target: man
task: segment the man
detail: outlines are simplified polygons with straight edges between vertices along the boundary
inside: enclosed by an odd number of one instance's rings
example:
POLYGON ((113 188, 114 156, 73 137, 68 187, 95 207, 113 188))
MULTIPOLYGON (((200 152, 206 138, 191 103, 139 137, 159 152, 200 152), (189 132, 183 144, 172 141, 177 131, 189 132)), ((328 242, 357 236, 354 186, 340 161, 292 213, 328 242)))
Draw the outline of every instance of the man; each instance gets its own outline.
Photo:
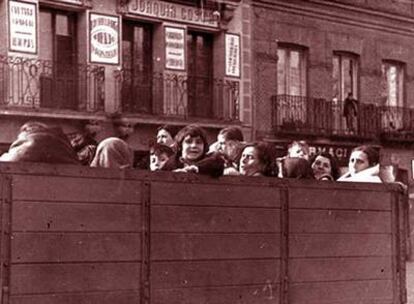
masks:
POLYGON ((347 97, 344 101, 343 116, 345 117, 346 121, 347 130, 352 133, 356 132, 357 128, 357 124, 358 106, 358 102, 353 96, 351 92, 350 92, 347 97))

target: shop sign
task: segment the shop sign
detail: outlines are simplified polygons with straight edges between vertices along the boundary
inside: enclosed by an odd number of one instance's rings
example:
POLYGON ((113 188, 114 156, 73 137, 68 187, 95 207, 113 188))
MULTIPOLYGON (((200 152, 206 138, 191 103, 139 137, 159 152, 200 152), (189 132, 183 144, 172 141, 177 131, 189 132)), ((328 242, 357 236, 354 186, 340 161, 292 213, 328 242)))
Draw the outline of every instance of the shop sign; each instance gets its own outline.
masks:
POLYGON ((128 5, 128 13, 142 16, 149 17, 171 21, 180 22, 218 28, 218 19, 212 10, 202 9, 197 7, 181 5, 174 3, 155 0, 131 0, 128 5))
POLYGON ((90 22, 89 26, 90 30, 90 61, 96 63, 119 64, 119 23, 119 18, 116 16, 105 15, 92 13, 90 15, 90 22))
POLYGON ((240 77, 240 36, 235 34, 226 34, 225 37, 225 62, 226 76, 236 77, 240 77))
POLYGON ((9 3, 9 45, 10 51, 14 51, 19 52, 35 54, 37 53, 37 5, 33 3, 18 1, 14 1, 10 0, 9 3))
POLYGON ((181 28, 165 27, 165 66, 167 69, 180 70, 185 70, 185 29, 181 28))
POLYGON ((347 166, 349 158, 354 147, 352 146, 341 146, 337 145, 321 144, 314 144, 310 143, 309 146, 309 153, 311 156, 322 152, 328 153, 335 157, 338 161, 339 166, 347 166))

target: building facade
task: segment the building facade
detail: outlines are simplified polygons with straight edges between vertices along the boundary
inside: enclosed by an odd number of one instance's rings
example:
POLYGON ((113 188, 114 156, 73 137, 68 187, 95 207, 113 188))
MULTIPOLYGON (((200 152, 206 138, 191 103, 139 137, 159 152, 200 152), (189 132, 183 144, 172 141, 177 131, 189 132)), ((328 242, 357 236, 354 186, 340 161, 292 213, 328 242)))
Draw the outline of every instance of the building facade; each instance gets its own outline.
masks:
POLYGON ((254 0, 252 6, 254 76, 254 123, 255 137, 274 142, 284 148, 292 140, 307 140, 313 153, 322 150, 334 153, 345 167, 352 148, 363 143, 376 145, 380 150, 382 164, 398 165, 408 177, 412 185, 412 169, 414 129, 414 102, 412 98, 414 91, 414 1, 405 1, 312 0, 304 1, 254 0), (358 100, 356 116, 351 117, 345 101, 348 96, 358 100))
POLYGON ((242 74, 243 67, 251 64, 242 52, 242 31, 243 23, 242 4, 239 0, 214 1, 104 0, 9 0, 0 2, 0 138, 3 150, 13 141, 21 124, 29 120, 38 120, 61 126, 68 135, 74 132, 90 121, 99 122, 98 140, 108 136, 112 133, 110 119, 114 113, 120 114, 136 126, 129 142, 135 150, 147 150, 149 139, 154 138, 157 126, 165 124, 181 126, 191 123, 197 123, 206 128, 212 138, 219 128, 230 125, 243 126, 247 135, 251 132, 250 91, 250 80, 242 74))

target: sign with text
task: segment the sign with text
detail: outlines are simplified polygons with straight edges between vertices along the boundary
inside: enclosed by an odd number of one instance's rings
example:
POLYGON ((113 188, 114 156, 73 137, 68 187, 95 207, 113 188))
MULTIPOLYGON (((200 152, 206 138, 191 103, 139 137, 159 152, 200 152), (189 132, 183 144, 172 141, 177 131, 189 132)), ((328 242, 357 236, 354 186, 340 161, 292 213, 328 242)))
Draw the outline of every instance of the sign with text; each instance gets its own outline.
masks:
POLYGON ((37 7, 35 3, 16 1, 11 0, 9 3, 9 47, 11 51, 21 52, 35 54, 37 53, 37 7))
POLYGON ((90 61, 95 63, 118 64, 119 62, 119 28, 120 26, 119 17, 92 13, 90 15, 90 54, 90 61))
POLYGON ((225 72, 226 76, 236 77, 240 77, 240 36, 235 34, 225 34, 225 72))
POLYGON ((181 5, 176 3, 167 2, 155 0, 131 0, 128 5, 128 13, 143 16, 172 21, 200 25, 210 27, 218 28, 218 19, 212 10, 197 8, 199 7, 181 5))
POLYGON ((185 70, 185 29, 181 28, 169 27, 165 27, 165 66, 167 69, 180 70, 185 70))

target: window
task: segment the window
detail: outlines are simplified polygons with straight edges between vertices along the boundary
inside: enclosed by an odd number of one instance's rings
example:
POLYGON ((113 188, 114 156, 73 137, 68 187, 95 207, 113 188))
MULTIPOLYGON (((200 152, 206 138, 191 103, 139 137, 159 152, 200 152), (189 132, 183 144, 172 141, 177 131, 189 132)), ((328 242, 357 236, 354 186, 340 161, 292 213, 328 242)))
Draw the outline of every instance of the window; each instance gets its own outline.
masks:
POLYGON ((381 96, 383 99, 385 106, 400 107, 404 107, 404 64, 395 62, 383 61, 381 69, 382 73, 382 89, 381 96))
POLYGON ((122 111, 133 113, 152 113, 152 90, 154 78, 152 72, 152 29, 151 25, 124 21, 122 31, 122 57, 124 78, 122 84, 121 95, 122 111))
POLYGON ((299 47, 294 47, 279 45, 277 53, 278 57, 277 72, 277 89, 278 95, 307 96, 307 63, 306 49, 299 47))
POLYGON ((48 9, 41 9, 39 14, 40 18, 40 25, 39 56, 43 64, 42 74, 40 78, 40 82, 41 86, 40 91, 40 107, 70 109, 77 109, 79 100, 78 92, 79 78, 79 73, 77 65, 77 28, 77 17, 75 13, 48 9))
POLYGON ((381 94, 382 106, 384 106, 382 114, 382 127, 388 130, 395 130, 403 127, 404 93, 404 83, 405 65, 402 63, 391 61, 383 61, 381 68, 382 73, 381 90, 381 94))
POLYGON ((190 116, 211 118, 213 114, 213 72, 213 37, 211 34, 188 31, 187 36, 187 49, 188 71, 188 113, 190 116))
POLYGON ((358 56, 350 53, 345 53, 335 52, 333 56, 333 96, 334 100, 341 101, 345 100, 349 93, 353 93, 352 94, 354 98, 358 98, 359 94, 358 89, 359 63, 358 56))

